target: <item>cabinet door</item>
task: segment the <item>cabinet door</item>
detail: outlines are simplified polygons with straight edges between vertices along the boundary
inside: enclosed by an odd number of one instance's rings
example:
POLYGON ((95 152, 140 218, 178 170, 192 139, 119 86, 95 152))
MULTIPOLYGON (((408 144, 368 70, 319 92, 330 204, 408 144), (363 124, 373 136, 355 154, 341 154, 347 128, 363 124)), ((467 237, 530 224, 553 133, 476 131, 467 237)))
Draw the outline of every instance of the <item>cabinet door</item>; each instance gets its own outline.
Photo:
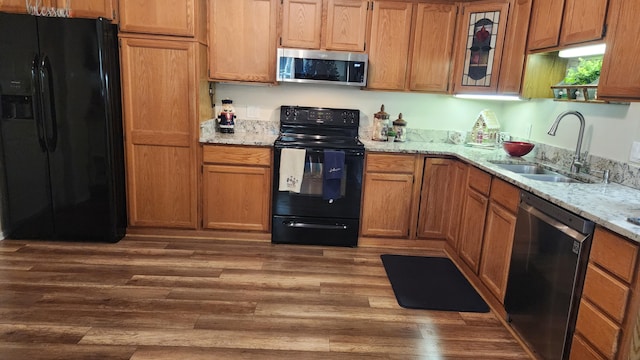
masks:
POLYGON ((413 174, 399 174, 367 173, 365 178, 363 200, 361 235, 366 236, 381 236, 402 238, 406 238, 409 234, 409 229, 412 200, 413 174))
POLYGON ((482 281, 498 300, 503 304, 506 288, 508 275, 516 221, 516 215, 497 204, 492 201, 488 208, 483 243, 482 260, 479 274, 482 281))
MULTIPOLYGON (((72 15, 74 17, 92 18, 96 18, 101 17, 109 19, 114 19, 115 14, 113 5, 112 0, 86 0, 84 1, 76 1, 71 3, 72 15)), ((64 4, 64 0, 62 1, 64 4)))
POLYGON ((368 8, 368 1, 360 0, 328 0, 327 5, 327 17, 325 31, 326 49, 331 50, 348 51, 361 52, 365 50, 365 43, 368 8))
POLYGON ((457 48, 456 69, 454 79, 454 93, 493 93, 497 92, 509 8, 509 1, 486 1, 464 4, 460 24, 457 48))
POLYGON ((457 9, 457 4, 437 4, 419 3, 417 7, 417 18, 414 32, 415 36, 411 66, 411 72, 409 86, 410 90, 414 90, 445 93, 449 90, 451 71, 451 60, 453 47, 457 9))
POLYGON ((197 180, 195 127, 197 123, 196 105, 197 91, 196 75, 197 43, 191 42, 128 38, 121 38, 123 102, 127 159, 127 180, 129 221, 131 226, 154 226, 188 228, 195 228, 197 223, 197 180))
POLYGON ((609 22, 609 31, 606 37, 607 49, 604 56, 598 88, 598 97, 602 98, 635 100, 640 99, 640 72, 632 69, 638 69, 640 56, 640 44, 635 36, 629 34, 640 34, 640 22, 636 17, 640 10, 640 1, 612 1, 612 15, 609 22))
POLYGON ((194 37, 196 28, 195 20, 196 8, 195 0, 125 0, 119 2, 120 18, 120 27, 121 31, 153 34, 172 35, 194 37))
POLYGON ((276 33, 277 5, 277 0, 211 0, 209 4, 209 75, 212 80, 226 80, 250 82, 275 82, 275 70, 277 39, 276 33))
POLYGON ((406 77, 411 25, 412 9, 412 3, 388 1, 378 1, 373 3, 373 9, 369 55, 368 89, 377 89, 400 90, 404 87, 406 77))
POLYGON ((558 46, 559 41, 559 37, 562 21, 562 17, 565 0, 536 0, 533 5, 529 30, 528 43, 528 49, 529 51, 558 46))
POLYGON ((282 7, 282 33, 281 44, 283 47, 320 49, 321 33, 322 7, 322 0, 283 0, 282 7))
POLYGON ((450 220, 451 198, 451 190, 454 184, 451 180, 454 169, 455 161, 447 159, 426 158, 421 192, 417 234, 418 238, 441 239, 446 237, 447 228, 450 220))
POLYGON ((461 215, 464 208, 465 191, 466 187, 467 173, 467 165, 461 161, 456 161, 452 169, 451 181, 452 185, 450 196, 450 220, 447 229, 447 241, 450 246, 457 251, 458 247, 458 242, 461 225, 461 215))
POLYGON ((502 62, 500 70, 500 76, 498 86, 498 93, 505 95, 519 95, 523 79, 525 65, 527 32, 531 12, 532 0, 514 0, 513 5, 510 9, 509 20, 507 27, 503 56, 507 61, 502 62))
POLYGON ((589 302, 582 299, 580 303, 576 324, 576 332, 590 343, 608 359, 615 359, 618 351, 619 343, 621 332, 620 326, 603 314, 593 305, 589 302))
POLYGON ((0 0, 0 11, 6 12, 17 13, 26 13, 26 4, 24 0, 0 0))
POLYGON ((474 271, 477 275, 479 267, 486 214, 488 203, 488 199, 484 196, 473 189, 467 188, 464 210, 462 216, 462 224, 459 247, 459 255, 474 271))
POLYGON ((580 43, 594 40, 598 40, 603 37, 608 0, 565 0, 565 6, 560 41, 561 45, 567 45, 580 43))
POLYGON ((271 179, 271 169, 266 167, 242 166, 208 165, 204 167, 203 220, 203 226, 208 229, 229 230, 243 230, 269 232, 270 217, 271 179))

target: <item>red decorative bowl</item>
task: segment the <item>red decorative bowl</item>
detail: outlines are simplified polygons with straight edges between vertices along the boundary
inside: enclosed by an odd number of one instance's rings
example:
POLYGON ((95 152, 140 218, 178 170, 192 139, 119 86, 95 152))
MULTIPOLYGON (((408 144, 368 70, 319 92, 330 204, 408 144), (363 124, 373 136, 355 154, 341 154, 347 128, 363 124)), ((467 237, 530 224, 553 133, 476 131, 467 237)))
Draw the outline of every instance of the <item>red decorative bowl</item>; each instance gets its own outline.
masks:
POLYGON ((533 149, 535 145, 532 143, 527 142, 511 141, 504 141, 503 144, 503 149, 511 156, 518 157, 523 156, 529 153, 533 149))

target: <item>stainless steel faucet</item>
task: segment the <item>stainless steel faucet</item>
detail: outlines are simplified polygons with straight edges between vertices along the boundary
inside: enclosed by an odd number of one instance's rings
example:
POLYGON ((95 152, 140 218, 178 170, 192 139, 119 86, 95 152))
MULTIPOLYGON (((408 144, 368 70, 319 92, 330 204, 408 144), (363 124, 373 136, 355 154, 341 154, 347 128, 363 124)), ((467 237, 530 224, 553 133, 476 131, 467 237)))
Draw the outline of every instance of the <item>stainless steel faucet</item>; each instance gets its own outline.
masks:
POLYGON ((585 124, 585 120, 583 115, 579 111, 570 110, 562 113, 558 116, 548 131, 548 135, 555 136, 558 126, 560 122, 565 116, 570 115, 575 115, 579 119, 580 123, 580 127, 575 153, 571 165, 571 172, 577 173, 583 165, 583 161, 581 157, 581 148, 583 139, 585 124))

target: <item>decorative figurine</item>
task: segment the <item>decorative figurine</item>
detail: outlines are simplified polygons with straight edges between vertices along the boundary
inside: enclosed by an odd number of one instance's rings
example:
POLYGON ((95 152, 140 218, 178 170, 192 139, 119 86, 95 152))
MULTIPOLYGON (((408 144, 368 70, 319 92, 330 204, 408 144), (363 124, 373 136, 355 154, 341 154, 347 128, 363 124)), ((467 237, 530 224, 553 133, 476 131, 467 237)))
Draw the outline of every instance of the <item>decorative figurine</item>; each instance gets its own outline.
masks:
POLYGON ((220 114, 218 116, 218 123, 221 133, 234 133, 235 120, 236 116, 234 107, 232 106, 233 101, 229 99, 224 99, 226 100, 222 100, 222 105, 220 114))

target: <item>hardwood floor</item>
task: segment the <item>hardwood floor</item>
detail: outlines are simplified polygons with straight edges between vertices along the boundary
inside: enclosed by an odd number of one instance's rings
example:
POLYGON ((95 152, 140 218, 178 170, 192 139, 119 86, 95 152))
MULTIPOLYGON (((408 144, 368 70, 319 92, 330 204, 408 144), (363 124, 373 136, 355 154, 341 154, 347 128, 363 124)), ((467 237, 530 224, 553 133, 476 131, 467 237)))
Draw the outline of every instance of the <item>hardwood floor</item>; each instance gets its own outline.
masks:
POLYGON ((528 355, 492 313, 485 314, 408 310, 398 306, 379 257, 383 253, 442 256, 440 252, 362 248, 346 248, 276 245, 261 242, 129 236, 116 244, 40 242, 0 240, 0 359, 134 359, 431 359, 529 359, 528 355))

